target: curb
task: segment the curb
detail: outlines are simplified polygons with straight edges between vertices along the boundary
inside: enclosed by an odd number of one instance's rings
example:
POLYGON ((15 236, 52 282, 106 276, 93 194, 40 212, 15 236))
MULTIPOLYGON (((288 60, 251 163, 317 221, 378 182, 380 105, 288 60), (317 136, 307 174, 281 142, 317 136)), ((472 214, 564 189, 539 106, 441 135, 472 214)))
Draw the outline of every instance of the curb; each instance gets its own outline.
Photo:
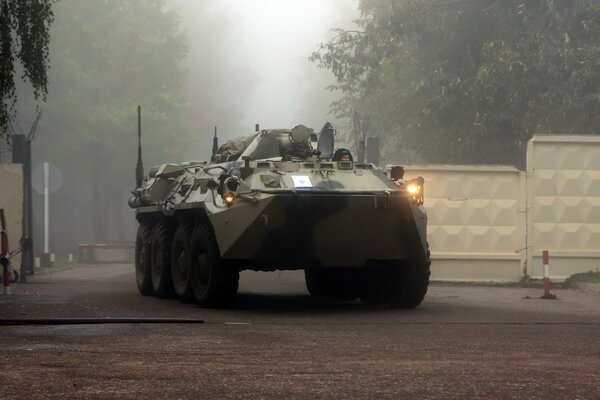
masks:
POLYGON ((569 283, 569 287, 573 289, 578 289, 600 293, 600 284, 591 283, 575 281, 573 281, 569 283))

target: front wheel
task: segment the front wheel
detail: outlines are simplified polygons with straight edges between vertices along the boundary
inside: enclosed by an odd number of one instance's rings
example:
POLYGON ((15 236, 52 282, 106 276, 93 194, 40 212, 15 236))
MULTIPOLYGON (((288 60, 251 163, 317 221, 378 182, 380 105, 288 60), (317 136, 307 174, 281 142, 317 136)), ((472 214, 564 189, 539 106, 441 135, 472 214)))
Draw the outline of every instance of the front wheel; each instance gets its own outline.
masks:
POLYGON ((409 265, 404 271, 398 271, 392 279, 397 282, 397 289, 386 293, 387 302, 393 307, 402 308, 415 308, 421 304, 427 292, 429 283, 430 272, 428 266, 418 265, 409 265))
POLYGON ((223 308, 232 306, 238 289, 239 271, 221 259, 216 239, 210 225, 200 223, 196 227, 192 236, 192 251, 190 257, 190 274, 191 286, 197 303, 202 307, 219 308, 223 308))
POLYGON ((421 261, 411 260, 407 261, 402 270, 398 282, 398 290, 393 292, 388 298, 389 302, 392 307, 407 308, 415 308, 421 304, 427 292, 430 280, 430 269, 431 265, 429 245, 427 242, 427 248, 426 255, 421 261))
POLYGON ((386 304, 396 308, 414 308, 420 305, 424 299, 428 289, 430 273, 430 268, 429 251, 424 261, 418 262, 414 260, 400 260, 372 267, 366 269, 363 290, 361 294, 361 300, 366 304, 386 304))

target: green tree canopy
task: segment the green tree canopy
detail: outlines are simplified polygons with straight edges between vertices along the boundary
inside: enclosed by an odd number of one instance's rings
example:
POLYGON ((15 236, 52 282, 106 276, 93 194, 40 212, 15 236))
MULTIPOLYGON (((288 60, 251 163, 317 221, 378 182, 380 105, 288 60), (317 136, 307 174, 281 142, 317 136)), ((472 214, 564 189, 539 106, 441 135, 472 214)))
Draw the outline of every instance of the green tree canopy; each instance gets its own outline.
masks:
POLYGON ((187 39, 179 26, 180 19, 176 11, 167 8, 165 0, 86 1, 63 0, 55 6, 56 20, 52 33, 51 51, 53 55, 48 101, 42 122, 43 133, 39 139, 46 153, 58 159, 68 158, 70 163, 78 166, 77 171, 81 176, 87 176, 97 168, 91 161, 107 162, 108 172, 120 171, 136 162, 131 160, 131 151, 135 150, 137 125, 136 105, 142 105, 145 144, 150 163, 174 156, 192 141, 192 135, 181 117, 187 101, 183 95, 183 84, 186 72, 180 64, 187 51, 187 39))
POLYGON ((15 79, 18 63, 22 64, 23 76, 31 83, 35 99, 45 99, 47 92, 47 73, 49 58, 49 44, 50 38, 49 31, 53 18, 52 6, 55 0, 0 0, 0 137, 5 135, 9 115, 14 106, 16 100, 15 79))
MULTIPOLYGON (((137 104, 142 106, 142 135, 146 170, 155 163, 168 160, 181 160, 181 155, 195 139, 196 134, 183 117, 187 103, 182 93, 186 72, 180 63, 187 51, 187 38, 180 28, 180 18, 176 10, 168 7, 166 0, 123 0, 95 1, 63 0, 54 6, 56 20, 53 26, 50 50, 53 55, 49 77, 48 96, 40 126, 40 133, 33 147, 34 162, 51 161, 64 172, 63 187, 54 196, 54 216, 63 221, 61 231, 55 235, 72 244, 82 240, 100 243, 110 240, 124 240, 130 238, 134 220, 127 206, 127 198, 135 183, 135 168, 137 156, 137 104)), ((26 119, 26 113, 20 114, 26 104, 19 102, 19 116, 26 119)))
POLYGON ((389 141, 387 158, 412 162, 509 163, 522 166, 525 142, 535 133, 596 134, 600 132, 600 48, 600 2, 590 0, 360 0, 359 31, 338 30, 335 39, 320 46, 311 58, 321 67, 331 70, 337 78, 336 88, 343 92, 343 97, 333 105, 336 112, 349 117, 354 110, 371 117, 371 131, 389 141))

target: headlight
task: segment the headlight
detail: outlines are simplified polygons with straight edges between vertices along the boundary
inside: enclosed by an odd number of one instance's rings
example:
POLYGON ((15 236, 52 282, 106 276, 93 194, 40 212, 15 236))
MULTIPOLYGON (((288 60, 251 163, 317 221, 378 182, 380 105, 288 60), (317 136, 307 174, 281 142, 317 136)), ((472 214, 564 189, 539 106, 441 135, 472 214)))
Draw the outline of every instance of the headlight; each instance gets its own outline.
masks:
POLYGON ((226 180, 225 185, 228 191, 235 192, 237 191, 240 185, 238 180, 229 178, 229 179, 226 180))
POLYGON ((422 205, 424 201, 424 179, 421 177, 416 178, 416 179, 408 181, 404 184, 404 188, 407 194, 414 198, 417 204, 418 205, 422 205))
POLYGON ((230 192, 231 193, 227 193, 224 197, 224 200, 227 205, 232 205, 235 199, 235 194, 230 192))
POLYGON ((237 179, 233 177, 230 177, 225 180, 224 185, 224 192, 222 196, 225 203, 230 206, 234 203, 240 184, 237 179))
POLYGON ((418 184, 414 182, 411 182, 407 184, 406 187, 407 192, 413 196, 415 196, 419 194, 421 190, 421 188, 418 184))
POLYGON ((240 179, 242 175, 241 172, 241 170, 237 168, 232 168, 229 173, 229 176, 238 179, 240 179))

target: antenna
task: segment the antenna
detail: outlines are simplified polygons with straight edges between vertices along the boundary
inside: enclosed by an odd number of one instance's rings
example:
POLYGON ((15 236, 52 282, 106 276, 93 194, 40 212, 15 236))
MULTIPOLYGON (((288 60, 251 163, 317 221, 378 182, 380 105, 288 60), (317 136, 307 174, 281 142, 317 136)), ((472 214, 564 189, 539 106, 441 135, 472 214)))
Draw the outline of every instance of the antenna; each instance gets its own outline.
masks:
POLYGON ((217 128, 215 125, 214 130, 214 134, 212 152, 212 156, 214 157, 218 150, 218 141, 217 132, 217 128))
POLYGON ((141 107, 139 104, 137 108, 138 114, 138 157, 136 169, 136 187, 138 188, 142 187, 144 171, 142 160, 141 134, 141 107))

